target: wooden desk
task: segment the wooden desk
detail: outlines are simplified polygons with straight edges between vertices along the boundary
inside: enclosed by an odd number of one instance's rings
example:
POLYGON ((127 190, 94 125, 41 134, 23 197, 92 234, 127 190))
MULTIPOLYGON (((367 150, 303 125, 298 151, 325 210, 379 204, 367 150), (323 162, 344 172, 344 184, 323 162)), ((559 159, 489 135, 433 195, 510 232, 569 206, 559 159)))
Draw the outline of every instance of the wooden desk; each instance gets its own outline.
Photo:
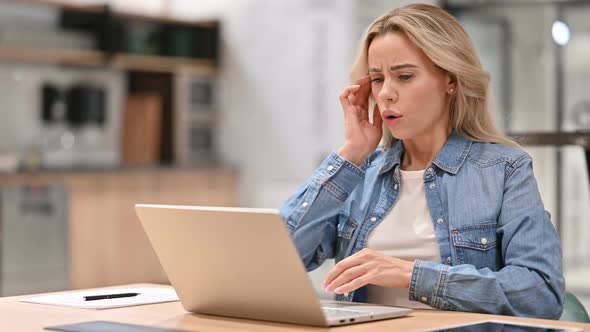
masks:
MULTIPOLYGON (((360 331, 418 331, 423 329, 441 327, 470 322, 493 319, 499 319, 517 322, 532 322, 546 325, 561 326, 575 326, 590 332, 590 324, 585 324, 557 321, 477 314, 428 310, 417 310, 410 316, 394 319, 333 328, 322 328, 258 321, 192 314, 185 311, 179 302, 166 303, 104 310, 91 310, 34 304, 19 302, 19 299, 32 296, 32 295, 0 298, 1 327, 2 331, 42 331, 44 327, 58 325, 98 320, 172 328, 190 331, 230 332, 242 331, 280 332, 311 331, 335 331, 339 332, 360 331)), ((150 287, 145 284, 135 284, 124 287, 150 287)))

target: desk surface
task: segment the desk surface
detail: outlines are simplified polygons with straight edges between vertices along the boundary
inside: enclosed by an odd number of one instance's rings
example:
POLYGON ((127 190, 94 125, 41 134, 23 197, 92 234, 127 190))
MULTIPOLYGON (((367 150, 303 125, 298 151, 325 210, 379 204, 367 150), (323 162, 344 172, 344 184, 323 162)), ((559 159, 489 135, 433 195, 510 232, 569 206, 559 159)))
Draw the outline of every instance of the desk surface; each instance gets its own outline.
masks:
MULTIPOLYGON (((409 316, 395 319, 331 328, 322 328, 258 321, 192 314, 185 311, 179 302, 166 303, 102 310, 93 310, 72 308, 26 303, 18 300, 32 295, 0 298, 0 310, 2 331, 42 331, 44 327, 58 325, 98 320, 172 328, 190 331, 232 332, 239 331, 287 331, 291 332, 300 331, 335 331, 339 332, 360 331, 417 331, 425 329, 455 325, 463 323, 494 319, 508 320, 516 322, 532 322, 546 325, 579 327, 590 332, 590 324, 583 324, 568 322, 500 316, 429 310, 417 310, 409 316)), ((120 287, 147 287, 151 285, 128 285, 120 287)))

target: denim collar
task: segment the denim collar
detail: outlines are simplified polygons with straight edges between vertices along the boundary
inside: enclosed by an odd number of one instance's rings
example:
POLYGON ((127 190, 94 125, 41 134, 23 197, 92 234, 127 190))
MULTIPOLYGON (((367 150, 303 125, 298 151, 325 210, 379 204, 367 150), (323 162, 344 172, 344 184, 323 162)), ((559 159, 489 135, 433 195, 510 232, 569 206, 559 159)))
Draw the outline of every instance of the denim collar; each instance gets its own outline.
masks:
MULTIPOLYGON (((447 141, 432 163, 439 168, 451 174, 456 174, 464 162, 472 144, 472 141, 463 137, 453 130, 447 141)), ((404 151, 403 141, 399 140, 386 153, 385 162, 380 171, 380 175, 388 171, 394 167, 400 165, 402 155, 404 151)))

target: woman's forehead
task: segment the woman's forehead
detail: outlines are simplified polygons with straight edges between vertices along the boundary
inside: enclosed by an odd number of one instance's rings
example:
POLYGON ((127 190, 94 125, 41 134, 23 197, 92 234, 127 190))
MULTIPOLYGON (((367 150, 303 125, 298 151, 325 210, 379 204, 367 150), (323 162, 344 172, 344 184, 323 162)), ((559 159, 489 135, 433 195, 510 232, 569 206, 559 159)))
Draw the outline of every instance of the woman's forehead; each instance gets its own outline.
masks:
POLYGON ((377 67, 385 63, 389 66, 393 66, 397 64, 406 63, 411 63, 417 65, 425 64, 430 61, 427 56, 410 41, 404 33, 395 32, 397 33, 388 33, 383 35, 379 35, 374 38, 371 43, 368 50, 368 61, 369 67, 373 66, 377 67))

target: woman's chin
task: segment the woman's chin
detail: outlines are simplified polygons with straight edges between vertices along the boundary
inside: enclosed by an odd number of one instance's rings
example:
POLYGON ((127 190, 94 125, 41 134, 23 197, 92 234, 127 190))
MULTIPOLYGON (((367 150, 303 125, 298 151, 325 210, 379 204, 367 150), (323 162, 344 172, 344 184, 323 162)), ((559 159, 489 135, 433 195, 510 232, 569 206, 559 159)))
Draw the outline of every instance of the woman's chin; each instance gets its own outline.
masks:
POLYGON ((398 129, 400 128, 394 128, 396 129, 389 128, 389 130, 394 139, 401 140, 408 139, 409 136, 408 133, 403 130, 398 129))

